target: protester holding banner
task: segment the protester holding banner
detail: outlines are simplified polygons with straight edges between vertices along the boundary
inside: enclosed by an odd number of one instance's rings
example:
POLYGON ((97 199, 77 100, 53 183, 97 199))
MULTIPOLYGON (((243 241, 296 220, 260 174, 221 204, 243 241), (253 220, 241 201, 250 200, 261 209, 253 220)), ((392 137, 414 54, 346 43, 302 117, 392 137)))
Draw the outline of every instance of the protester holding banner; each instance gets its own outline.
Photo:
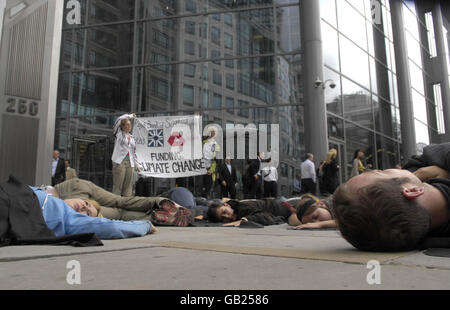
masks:
POLYGON ((208 127, 208 132, 209 136, 203 142, 203 153, 204 161, 207 173, 203 178, 203 197, 210 199, 210 193, 214 183, 216 179, 216 171, 217 165, 216 158, 216 154, 220 149, 219 144, 215 141, 215 137, 217 130, 214 126, 208 127))
POLYGON ((135 168, 139 173, 139 163, 136 154, 136 144, 131 132, 131 121, 129 120, 136 118, 136 114, 126 114, 119 117, 116 121, 113 128, 113 132, 116 139, 112 156, 113 168, 113 193, 118 195, 127 197, 132 196, 133 174, 135 168))

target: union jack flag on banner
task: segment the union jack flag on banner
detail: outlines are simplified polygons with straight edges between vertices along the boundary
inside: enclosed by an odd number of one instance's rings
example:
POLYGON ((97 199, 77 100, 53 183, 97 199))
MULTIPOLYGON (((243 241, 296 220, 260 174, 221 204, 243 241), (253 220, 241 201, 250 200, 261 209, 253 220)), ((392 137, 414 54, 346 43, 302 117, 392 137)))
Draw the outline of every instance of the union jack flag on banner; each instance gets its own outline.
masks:
POLYGON ((150 129, 148 132, 148 147, 164 147, 164 130, 162 129, 150 129))

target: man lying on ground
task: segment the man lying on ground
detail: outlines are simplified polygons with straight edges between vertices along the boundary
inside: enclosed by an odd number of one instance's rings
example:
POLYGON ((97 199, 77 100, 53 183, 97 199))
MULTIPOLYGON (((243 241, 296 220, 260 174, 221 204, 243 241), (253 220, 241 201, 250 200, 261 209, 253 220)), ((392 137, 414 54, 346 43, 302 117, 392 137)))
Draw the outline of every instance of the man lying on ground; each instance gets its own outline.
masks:
POLYGON ((450 237, 450 182, 449 178, 450 164, 450 143, 426 146, 422 156, 415 156, 404 166, 404 170, 392 169, 383 171, 377 170, 364 173, 351 179, 337 189, 333 196, 333 211, 339 229, 342 235, 347 241, 360 250, 375 251, 399 251, 416 249, 426 237, 450 237))
POLYGON ((286 223, 296 226, 301 224, 297 217, 295 208, 287 202, 284 202, 279 199, 268 198, 266 199, 238 200, 226 199, 213 201, 209 206, 207 214, 207 219, 212 222, 220 222, 227 223, 222 226, 240 226, 242 222, 246 222, 250 221, 258 223, 265 226, 270 225, 276 225, 286 223))
POLYGON ((88 233, 95 233, 101 239, 115 239, 142 236, 157 231, 149 221, 134 221, 128 222, 111 220, 101 217, 100 208, 96 202, 88 199, 71 199, 63 200, 48 194, 41 189, 31 187, 38 199, 46 225, 54 232, 57 237, 61 236, 88 233))

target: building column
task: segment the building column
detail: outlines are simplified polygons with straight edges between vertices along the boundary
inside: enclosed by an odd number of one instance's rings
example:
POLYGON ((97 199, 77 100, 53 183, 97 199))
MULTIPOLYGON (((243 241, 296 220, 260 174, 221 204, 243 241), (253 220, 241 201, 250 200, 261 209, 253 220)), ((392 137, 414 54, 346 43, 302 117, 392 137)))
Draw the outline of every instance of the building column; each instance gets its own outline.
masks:
POLYGON ((316 88, 314 85, 318 77, 323 82, 323 60, 321 30, 320 1, 314 0, 301 0, 300 5, 301 38, 303 54, 302 57, 302 75, 304 103, 304 123, 305 143, 306 153, 314 153, 316 165, 326 156, 328 149, 328 142, 327 119, 324 92, 322 86, 316 88))
POLYGON ((54 143, 58 81, 64 1, 56 0, 7 0, 3 24, 3 35, 0 55, 0 181, 5 181, 10 174, 27 184, 32 185, 51 184, 51 166, 54 143))
POLYGON ((391 16, 394 44, 398 91, 399 106, 400 110, 402 140, 401 153, 404 160, 416 154, 416 140, 414 118, 409 69, 407 48, 405 34, 403 18, 403 3, 399 0, 390 0, 391 16))
POLYGON ((443 30, 443 22, 441 8, 440 4, 437 2, 433 4, 432 12, 436 44, 437 57, 433 60, 434 66, 438 66, 439 70, 435 71, 440 73, 435 82, 439 81, 441 85, 442 103, 444 120, 445 128, 445 136, 441 137, 441 142, 448 142, 450 135, 450 102, 449 75, 447 64, 447 57, 450 57, 447 53, 444 40, 448 40, 443 30))

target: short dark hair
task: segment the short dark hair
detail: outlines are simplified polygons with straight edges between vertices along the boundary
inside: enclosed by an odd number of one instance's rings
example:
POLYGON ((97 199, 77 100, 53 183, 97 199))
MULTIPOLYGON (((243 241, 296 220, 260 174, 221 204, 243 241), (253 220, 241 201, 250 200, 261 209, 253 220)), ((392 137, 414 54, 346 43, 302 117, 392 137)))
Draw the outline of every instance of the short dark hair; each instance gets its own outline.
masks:
POLYGON ((333 213, 342 236, 357 249, 368 251, 383 251, 383 252, 412 250, 417 248, 430 229, 430 214, 414 200, 408 200, 402 193, 402 185, 408 182, 409 178, 394 178, 377 182, 354 191, 350 191, 346 184, 340 185, 333 196, 333 213))
POLYGON ((221 220, 218 215, 217 212, 218 208, 219 208, 224 205, 224 204, 225 203, 220 200, 213 200, 209 205, 208 207, 207 216, 208 221, 213 222, 221 222, 221 220))

